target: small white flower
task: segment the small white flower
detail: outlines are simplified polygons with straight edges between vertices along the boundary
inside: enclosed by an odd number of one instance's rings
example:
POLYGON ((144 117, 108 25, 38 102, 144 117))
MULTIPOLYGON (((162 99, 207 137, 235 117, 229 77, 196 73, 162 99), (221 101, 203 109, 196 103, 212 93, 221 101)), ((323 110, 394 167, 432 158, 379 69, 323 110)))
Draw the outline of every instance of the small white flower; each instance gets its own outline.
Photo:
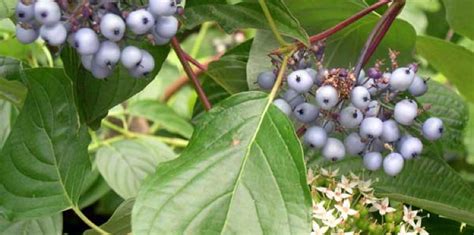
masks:
POLYGON ((342 222, 342 218, 337 218, 333 215, 334 209, 328 210, 325 216, 322 220, 323 223, 327 226, 331 228, 333 228, 340 224, 342 222))
POLYGON ((344 199, 351 197, 351 195, 346 193, 343 193, 341 188, 339 187, 335 187, 337 188, 333 191, 330 191, 326 192, 327 197, 331 199, 333 199, 337 202, 341 202, 344 199))
POLYGON ((415 223, 413 222, 417 219, 421 219, 421 217, 419 216, 417 216, 418 210, 412 210, 411 207, 409 208, 405 206, 403 206, 403 221, 404 221, 410 224, 415 223))
POLYGON ((421 227, 421 224, 422 220, 420 219, 418 219, 416 223, 417 224, 413 223, 410 224, 413 228, 415 232, 416 233, 422 235, 427 235, 429 234, 425 229, 424 227, 421 227))
POLYGON ((360 177, 352 172, 350 172, 350 176, 351 180, 356 182, 360 181, 360 177))
POLYGON ((312 235, 323 235, 328 231, 329 227, 326 226, 320 227, 319 224, 313 221, 313 228, 311 234, 312 235))
POLYGON ((314 181, 315 177, 312 169, 308 169, 307 176, 307 183, 310 184, 314 181))
POLYGON ((354 235, 354 232, 345 232, 344 230, 340 229, 336 232, 338 233, 331 233, 331 235, 354 235))
POLYGON ((373 203, 373 207, 368 210, 371 211, 378 211, 380 215, 384 215, 387 213, 391 213, 397 210, 389 206, 389 202, 388 198, 384 198, 381 203, 377 202, 375 202, 373 203))
POLYGON ((324 169, 325 168, 321 168, 321 175, 331 178, 333 178, 337 176, 339 171, 339 169, 337 169, 333 171, 324 169))
POLYGON ((374 193, 367 193, 369 194, 364 194, 364 195, 360 200, 364 205, 368 205, 373 204, 376 202, 377 202, 377 198, 372 194, 374 193))
POLYGON ((324 217, 327 211, 326 210, 324 206, 325 201, 322 201, 318 203, 313 205, 313 216, 316 218, 320 219, 324 217))
POLYGON ((342 204, 343 205, 335 205, 335 208, 340 212, 341 216, 344 220, 347 220, 348 216, 352 216, 357 214, 359 212, 349 207, 351 206, 349 200, 346 199, 342 204))
POLYGON ((398 234, 399 235, 416 235, 416 233, 414 232, 407 231, 406 224, 402 224, 400 228, 400 230, 398 234))
POLYGON ((353 193, 353 191, 352 189, 357 186, 358 183, 354 181, 352 181, 347 178, 343 175, 341 178, 341 181, 336 185, 339 187, 343 189, 347 192, 351 194, 353 193))
POLYGON ((358 186, 359 191, 363 193, 368 193, 373 191, 372 185, 372 181, 370 179, 366 181, 359 181, 358 186))

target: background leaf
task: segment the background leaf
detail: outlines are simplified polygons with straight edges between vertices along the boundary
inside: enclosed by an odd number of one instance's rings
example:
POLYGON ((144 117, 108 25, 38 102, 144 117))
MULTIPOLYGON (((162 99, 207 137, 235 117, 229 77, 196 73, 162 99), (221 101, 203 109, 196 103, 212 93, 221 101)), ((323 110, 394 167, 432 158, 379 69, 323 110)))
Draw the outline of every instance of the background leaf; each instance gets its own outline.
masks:
POLYGON ((29 91, 23 108, 0 154, 0 212, 6 215, 8 219, 34 217, 53 214, 75 205, 81 192, 82 182, 89 171, 90 165, 87 149, 89 138, 86 128, 80 126, 73 96, 72 84, 61 69, 45 69, 26 69, 25 74, 29 91))
POLYGON ((0 79, 0 99, 6 100, 20 107, 23 105, 24 100, 26 96, 27 90, 25 86, 18 81, 11 81, 1 78, 0 79))
POLYGON ((418 36, 416 44, 417 53, 429 61, 432 66, 452 82, 460 92, 464 96, 470 101, 474 101, 474 92, 472 92, 474 88, 474 67, 472 62, 474 61, 474 53, 462 47, 452 43, 439 39, 427 36, 418 36))
POLYGON ((468 0, 443 0, 444 5, 446 10, 446 17, 450 26, 457 32, 470 38, 474 40, 474 24, 472 24, 472 15, 474 7, 474 1, 468 0))
POLYGON ((178 115, 175 111, 165 104, 163 104, 155 100, 142 100, 133 102, 128 106, 128 111, 131 115, 136 116, 144 117, 152 121, 156 124, 158 124, 166 130, 172 133, 176 133, 181 135, 186 138, 190 138, 193 132, 194 127, 186 120, 178 115))
POLYGON ((0 19, 7 18, 14 14, 17 1, 13 0, 0 0, 0 19))
POLYGON ((2 100, 0 100, 0 150, 1 150, 10 133, 11 129, 12 128, 17 116, 18 116, 18 111, 15 107, 14 105, 9 102, 2 100))
POLYGON ((68 47, 64 49, 61 56, 63 61, 65 70, 74 83, 75 94, 77 97, 77 102, 81 112, 82 117, 87 124, 95 128, 97 128, 102 118, 107 114, 108 110, 116 105, 121 103, 140 91, 151 82, 160 69, 169 52, 169 47, 157 46, 153 46, 145 43, 137 46, 148 51, 154 56, 155 62, 155 69, 148 78, 136 79, 129 76, 127 70, 120 65, 115 69, 113 74, 106 80, 95 79, 90 72, 86 71, 81 65, 80 58, 72 48, 68 47))
MULTIPOLYGON (((216 21, 222 26, 225 31, 229 33, 242 28, 250 28, 271 30, 260 6, 257 1, 243 2, 233 5, 225 3, 221 1, 199 1, 199 3, 195 3, 188 7, 183 18, 185 28, 191 29, 204 22, 209 21, 216 21)), ((279 0, 273 0, 269 1, 266 1, 270 12, 280 33, 298 40, 307 44, 308 40, 308 36, 295 17, 293 17, 283 1, 279 0)))
POLYGON ((157 165, 161 162, 167 161, 175 158, 174 152, 166 145, 156 140, 149 137, 147 138, 143 137, 138 139, 124 140, 103 147, 98 150, 95 161, 98 169, 106 181, 113 190, 123 198, 126 199, 136 196, 142 182, 147 176, 153 174, 157 165))
POLYGON ((233 234, 292 233, 297 234, 308 233, 310 229, 310 197, 306 181, 306 176, 301 147, 298 141, 292 124, 283 113, 271 105, 266 95, 259 92, 244 92, 225 100, 202 117, 188 146, 178 159, 158 165, 157 172, 144 183, 137 198, 132 215, 132 226, 134 234, 186 233, 190 232, 208 234, 213 233, 233 234))
MULTIPOLYGON (((132 198, 131 199, 125 200, 116 210, 106 223, 105 223, 99 227, 112 234, 119 235, 123 235, 130 234, 132 229, 131 228, 131 215, 133 206, 136 200, 132 198)), ((91 228, 84 233, 84 235, 94 235, 96 234, 101 235, 91 228)))
POLYGON ((3 220, 0 216, 0 235, 26 234, 45 235, 59 235, 63 234, 62 228, 63 226, 63 219, 62 214, 58 214, 51 216, 46 216, 34 219, 26 220, 22 220, 15 222, 10 222, 3 220))

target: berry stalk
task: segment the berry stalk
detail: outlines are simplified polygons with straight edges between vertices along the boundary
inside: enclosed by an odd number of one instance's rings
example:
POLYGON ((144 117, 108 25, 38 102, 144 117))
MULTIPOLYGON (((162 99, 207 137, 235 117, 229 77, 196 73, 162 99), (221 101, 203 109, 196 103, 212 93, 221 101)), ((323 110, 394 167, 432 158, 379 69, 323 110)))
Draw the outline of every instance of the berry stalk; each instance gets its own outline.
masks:
POLYGON ((186 56, 186 54, 182 49, 179 42, 175 36, 171 40, 171 44, 179 59, 182 65, 184 70, 187 75, 191 80, 192 81, 199 98, 203 105, 206 110, 206 111, 210 110, 212 106, 207 97, 196 75, 192 69, 186 56))

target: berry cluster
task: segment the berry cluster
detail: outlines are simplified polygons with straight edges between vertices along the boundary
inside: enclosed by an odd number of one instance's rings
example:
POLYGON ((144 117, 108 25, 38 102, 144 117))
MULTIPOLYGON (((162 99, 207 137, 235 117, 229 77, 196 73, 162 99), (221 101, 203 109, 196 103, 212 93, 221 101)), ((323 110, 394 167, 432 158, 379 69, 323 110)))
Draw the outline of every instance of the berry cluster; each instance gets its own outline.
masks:
MULTIPOLYGON (((427 92, 427 81, 416 74, 418 68, 414 63, 406 67, 398 67, 396 60, 395 52, 391 51, 392 66, 391 71, 382 68, 382 62, 378 61, 374 67, 368 69, 366 74, 363 69, 358 76, 351 70, 341 68, 327 69, 322 66, 322 45, 315 49, 298 51, 292 57, 289 64, 290 71, 285 80, 288 87, 274 103, 282 111, 296 121, 303 124, 303 128, 307 128, 303 138, 305 143, 311 148, 319 151, 326 159, 335 161, 343 158, 347 155, 361 155, 366 168, 373 171, 383 168, 387 175, 394 176, 401 172, 405 161, 420 156, 423 149, 422 141, 418 138, 409 134, 406 129, 420 121, 419 114, 426 110, 426 106, 420 108, 414 97, 421 96, 427 92)), ((441 137, 443 130, 443 121, 438 118, 429 118, 422 124, 421 133, 428 140, 435 140, 441 137)), ((276 80, 276 74, 281 62, 280 58, 273 58, 273 62, 276 67, 275 71, 267 71, 259 74, 257 82, 261 89, 267 90, 272 88, 276 80)))
POLYGON ((154 69, 155 63, 153 56, 145 50, 132 46, 125 46, 122 50, 119 44, 127 39, 147 35, 155 45, 165 45, 177 33, 179 24, 178 20, 174 15, 182 11, 179 0, 150 0, 147 8, 133 8, 133 10, 121 10, 117 2, 101 0, 95 1, 85 1, 71 10, 67 0, 19 0, 16 7, 16 17, 18 21, 16 28, 17 39, 24 44, 29 44, 41 37, 49 46, 60 46, 67 41, 74 47, 81 56, 82 65, 98 79, 103 79, 111 75, 115 66, 120 62, 128 70, 130 75, 136 78, 144 77, 154 69))

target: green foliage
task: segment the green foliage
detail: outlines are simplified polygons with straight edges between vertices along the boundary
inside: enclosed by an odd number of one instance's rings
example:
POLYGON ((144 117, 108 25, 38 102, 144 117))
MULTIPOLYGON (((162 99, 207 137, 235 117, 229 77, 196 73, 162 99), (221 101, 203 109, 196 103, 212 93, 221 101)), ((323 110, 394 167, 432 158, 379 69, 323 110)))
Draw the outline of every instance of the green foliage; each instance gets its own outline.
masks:
MULTIPOLYGON (((231 32, 241 28, 270 29, 266 20, 263 14, 261 6, 255 1, 244 2, 232 5, 228 4, 224 1, 199 1, 199 3, 192 4, 191 6, 186 8, 184 27, 191 29, 204 22, 209 21, 217 21, 227 32, 231 32)), ((308 43, 308 36, 297 20, 293 17, 283 1, 281 0, 273 0, 269 1, 266 1, 269 9, 275 21, 277 27, 280 33, 298 40, 304 43, 308 43)))
POLYGON ((59 235, 63 234, 63 218, 61 214, 57 214, 52 216, 45 216, 29 220, 25 220, 14 222, 9 222, 5 220, 0 217, 0 235, 25 234, 38 234, 59 235))
POLYGON ((455 1, 449 0, 442 0, 446 9, 446 16, 449 24, 455 31, 468 37, 474 40, 474 26, 470 20, 467 19, 472 19, 472 14, 474 7, 474 2, 469 0, 459 0, 455 1))
POLYGON ((170 160, 176 157, 174 152, 166 145, 156 140, 149 137, 145 137, 135 139, 119 141, 103 147, 98 150, 95 160, 98 170, 112 189, 124 199, 135 197, 142 182, 147 176, 153 174, 157 165, 161 162, 170 160))
MULTIPOLYGON (((113 74, 106 80, 99 80, 94 78, 90 72, 82 68, 80 57, 70 47, 66 47, 63 51, 61 56, 64 66, 66 72, 74 84, 74 92, 77 99, 77 104, 79 108, 82 120, 92 127, 97 128, 100 123, 101 119, 107 115, 108 110, 126 100, 143 89, 147 85, 152 81, 154 77, 150 77, 142 79, 131 78, 125 68, 115 69, 113 74)), ((155 70, 150 74, 156 75, 160 69, 169 52, 169 47, 154 47, 149 44, 144 43, 140 46, 151 53, 155 59, 155 70)))
POLYGON ((80 126, 72 91, 72 84, 61 69, 33 69, 24 71, 29 92, 22 111, 19 115, 0 154, 0 212, 10 219, 38 217, 39 216, 54 214, 75 205, 78 201, 84 179, 90 170, 90 164, 87 149, 89 138, 86 127, 80 126))
POLYGON ((431 65, 448 78, 465 97, 470 101, 474 101, 474 93, 472 93, 474 77, 474 67, 472 63, 474 60, 474 53, 462 47, 452 43, 439 39, 427 36, 418 36, 416 47, 418 53, 429 61, 431 65))
MULTIPOLYGON (((105 230, 113 234, 131 234, 131 214, 133 206, 136 200, 132 198, 124 201, 116 210, 107 222, 100 226, 105 230)), ((83 235, 90 235, 101 234, 92 229, 88 229, 83 235)))
POLYGON ((16 5, 16 1, 14 0, 0 0, 0 19, 7 18, 14 14, 14 9, 16 5))
POLYGON ((157 172, 144 183, 138 195, 132 215, 133 234, 158 233, 185 233, 191 231, 199 233, 241 233, 246 234, 275 233, 306 233, 310 227, 310 197, 307 186, 302 151, 292 125, 282 113, 270 104, 268 97, 258 92, 245 92, 227 99, 201 118, 189 145, 178 159, 159 165, 157 172), (158 227, 155 221, 160 221, 158 227))

